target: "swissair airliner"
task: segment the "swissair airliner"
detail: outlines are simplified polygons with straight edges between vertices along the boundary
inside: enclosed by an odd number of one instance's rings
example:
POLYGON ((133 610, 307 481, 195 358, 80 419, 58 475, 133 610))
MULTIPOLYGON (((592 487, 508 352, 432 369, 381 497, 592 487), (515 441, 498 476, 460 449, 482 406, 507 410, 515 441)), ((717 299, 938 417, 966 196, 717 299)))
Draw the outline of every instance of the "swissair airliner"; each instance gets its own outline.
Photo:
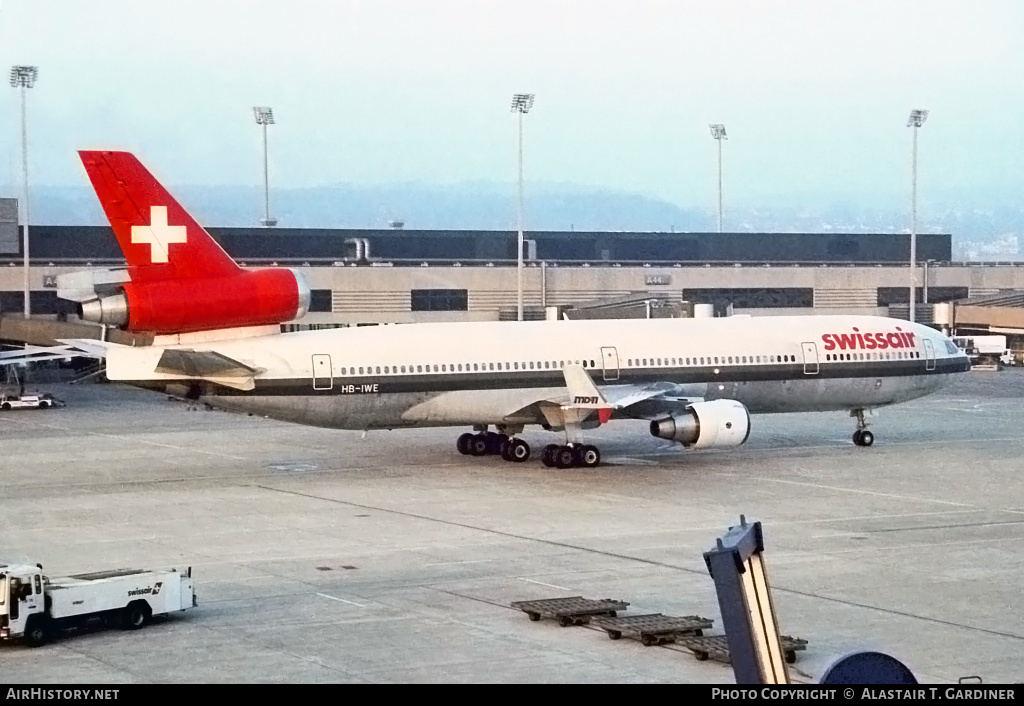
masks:
POLYGON ((540 454, 547 467, 598 466, 600 449, 584 441, 583 432, 616 419, 648 419, 652 435, 695 449, 740 446, 750 436, 750 413, 846 411, 857 420, 853 443, 867 448, 875 439, 867 424, 874 409, 928 395, 971 367, 967 358, 946 336, 928 327, 901 320, 868 316, 741 317, 686 319, 431 323, 281 333, 280 324, 303 316, 311 293, 301 272, 280 268, 243 271, 131 153, 83 150, 81 158, 128 263, 126 276, 79 297, 82 319, 155 335, 151 346, 104 345, 107 378, 216 406, 314 426, 356 430, 466 425, 475 431, 458 436, 457 451, 478 456, 495 454, 510 462, 527 461, 532 449, 519 435, 529 424, 562 434, 540 454))

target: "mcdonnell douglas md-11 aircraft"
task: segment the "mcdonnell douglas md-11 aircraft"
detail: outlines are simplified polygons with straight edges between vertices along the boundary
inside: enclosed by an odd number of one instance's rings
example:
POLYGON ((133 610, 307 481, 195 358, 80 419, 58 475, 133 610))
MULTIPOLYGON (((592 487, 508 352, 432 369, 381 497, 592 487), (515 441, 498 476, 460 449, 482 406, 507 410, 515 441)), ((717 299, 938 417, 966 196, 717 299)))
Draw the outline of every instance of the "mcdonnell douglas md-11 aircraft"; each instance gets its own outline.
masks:
POLYGON ((541 458, 547 467, 598 466, 601 452, 583 440, 582 432, 615 419, 649 419, 651 434, 695 449, 738 446, 748 440, 751 413, 847 411, 857 420, 854 443, 871 447, 874 438, 866 419, 872 409, 928 395, 970 367, 967 357, 942 333, 907 321, 868 316, 808 316, 749 318, 433 323, 281 333, 280 324, 305 315, 311 293, 302 273, 280 267, 246 271, 239 267, 131 153, 83 150, 81 159, 128 262, 127 276, 111 277, 78 296, 82 319, 155 335, 152 345, 135 347, 105 344, 107 378, 216 406, 308 425, 356 430, 469 425, 477 432, 460 435, 456 448, 465 455, 500 454, 506 461, 523 462, 532 455, 529 445, 517 436, 529 424, 564 433, 564 443, 546 445, 541 458))

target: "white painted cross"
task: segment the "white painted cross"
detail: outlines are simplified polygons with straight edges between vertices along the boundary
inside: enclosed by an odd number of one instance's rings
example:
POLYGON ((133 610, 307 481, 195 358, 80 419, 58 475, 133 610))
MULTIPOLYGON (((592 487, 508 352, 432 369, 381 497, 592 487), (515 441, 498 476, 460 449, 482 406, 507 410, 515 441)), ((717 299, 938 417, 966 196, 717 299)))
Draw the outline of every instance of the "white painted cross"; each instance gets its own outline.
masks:
POLYGON ((168 263, 168 246, 172 243, 185 243, 187 239, 187 230, 185 226, 169 226, 167 220, 167 206, 155 206, 151 207, 151 223, 147 226, 132 226, 131 241, 135 244, 151 244, 151 263, 168 263))

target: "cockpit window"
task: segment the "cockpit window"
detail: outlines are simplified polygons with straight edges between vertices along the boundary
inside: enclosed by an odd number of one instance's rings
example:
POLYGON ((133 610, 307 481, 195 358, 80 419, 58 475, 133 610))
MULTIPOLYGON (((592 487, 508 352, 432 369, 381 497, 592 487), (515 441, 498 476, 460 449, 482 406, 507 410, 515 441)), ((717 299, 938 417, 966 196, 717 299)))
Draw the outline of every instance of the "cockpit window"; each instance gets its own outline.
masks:
POLYGON ((944 343, 948 354, 955 355, 961 351, 957 347, 953 342, 949 340, 945 340, 944 343))

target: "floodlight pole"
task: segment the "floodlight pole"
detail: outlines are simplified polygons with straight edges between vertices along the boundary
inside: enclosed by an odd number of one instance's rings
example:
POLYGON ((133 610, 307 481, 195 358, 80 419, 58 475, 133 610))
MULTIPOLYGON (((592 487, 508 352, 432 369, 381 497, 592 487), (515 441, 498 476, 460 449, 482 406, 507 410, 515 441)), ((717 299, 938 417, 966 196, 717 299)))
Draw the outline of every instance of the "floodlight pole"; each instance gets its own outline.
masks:
POLYGON ((27 139, 26 93, 27 87, 23 82, 21 87, 21 122, 22 170, 23 182, 22 186, 23 240, 24 304, 24 318, 29 319, 31 314, 30 293, 29 217, 27 139))
POLYGON ((270 219, 269 202, 269 186, 268 163, 267 123, 262 124, 263 141, 264 171, 265 201, 265 223, 269 223, 270 219))
POLYGON ((910 265, 909 312, 909 321, 916 322, 916 263, 917 229, 917 164, 918 142, 918 130, 923 124, 928 115, 928 110, 912 110, 907 125, 913 129, 912 138, 912 167, 911 212, 910 265))
POLYGON ((23 256, 24 318, 29 319, 31 314, 30 293, 30 277, 29 218, 27 136, 26 90, 33 86, 38 74, 37 66, 13 66, 10 75, 10 86, 21 88, 21 125, 22 171, 23 181, 20 207, 23 232, 23 256))
POLYGON ((524 321, 523 282, 524 276, 523 272, 524 264, 523 253, 524 243, 523 220, 524 203, 523 170, 523 112, 519 110, 518 117, 518 205, 517 228, 518 232, 517 245, 517 321, 524 321))
POLYGON ((723 124, 710 124, 710 128, 712 136, 718 143, 718 232, 723 233, 723 180, 722 157, 722 141, 727 138, 727 133, 723 124))
POLYGON ((723 187, 722 164, 722 139, 717 139, 718 147, 718 232, 723 233, 723 187))
POLYGON ((276 225, 277 221, 270 216, 269 203, 268 147, 267 126, 275 122, 271 107, 255 106, 253 111, 256 122, 262 127, 264 166, 265 218, 260 222, 263 226, 268 227, 276 225))
POLYGON ((523 270, 524 266, 523 255, 524 244, 523 217, 524 206, 523 183, 523 116, 533 106, 534 94, 514 94, 511 110, 518 113, 518 206, 517 221, 518 225, 517 250, 517 321, 524 321, 523 286, 523 270))

